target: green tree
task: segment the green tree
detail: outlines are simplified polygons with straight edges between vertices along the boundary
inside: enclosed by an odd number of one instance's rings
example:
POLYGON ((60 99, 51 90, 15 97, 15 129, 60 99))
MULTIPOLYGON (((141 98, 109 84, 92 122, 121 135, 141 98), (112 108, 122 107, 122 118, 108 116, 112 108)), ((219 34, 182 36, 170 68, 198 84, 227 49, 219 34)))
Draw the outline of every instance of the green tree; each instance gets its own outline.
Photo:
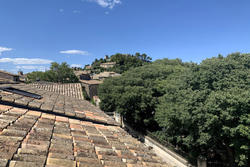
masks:
POLYGON ((231 166, 249 166, 250 144, 250 109, 250 56, 238 53, 234 53, 224 58, 221 55, 216 58, 206 59, 199 65, 194 65, 181 76, 176 78, 170 82, 166 82, 161 85, 164 90, 165 95, 160 98, 160 102, 156 110, 155 119, 161 128, 161 134, 164 134, 164 138, 174 144, 177 145, 194 157, 202 156, 212 160, 217 155, 221 161, 229 162, 231 166))
POLYGON ((51 62, 50 70, 49 70, 45 72, 35 72, 29 73, 27 77, 31 82, 40 81, 44 81, 62 83, 71 83, 78 82, 78 78, 75 75, 73 71, 66 62, 59 64, 55 62, 53 62, 52 64, 51 62))
POLYGON ((114 72, 122 74, 123 73, 131 68, 133 68, 145 65, 151 63, 152 58, 148 56, 145 54, 136 53, 135 55, 127 54, 122 54, 118 53, 109 57, 110 56, 106 55, 104 60, 103 58, 99 59, 95 59, 95 60, 92 64, 92 68, 94 73, 99 73, 105 71, 114 71, 114 72), (99 66, 103 63, 106 63, 108 58, 108 61, 114 62, 117 64, 112 68, 106 69, 99 66))
POLYGON ((173 75, 178 75, 182 73, 186 68, 183 63, 179 60, 170 60, 166 59, 157 61, 155 63, 142 66, 137 68, 133 68, 125 72, 121 77, 115 78, 106 79, 102 85, 100 85, 98 93, 101 100, 100 108, 107 112, 115 111, 121 113, 126 121, 137 130, 143 131, 147 129, 154 130, 158 128, 158 127, 154 119, 155 107, 158 102, 158 97, 162 95, 164 92, 158 91, 157 87, 159 80, 165 79, 173 75))
POLYGON ((127 54, 122 54, 118 53, 116 54, 111 56, 110 58, 112 62, 116 62, 116 65, 112 68, 108 70, 113 71, 118 73, 122 73, 130 69, 131 68, 133 68, 145 65, 151 63, 152 58, 148 56, 145 54, 136 53, 135 55, 127 54))
POLYGON ((27 74, 28 82, 34 82, 42 80, 46 80, 45 77, 44 72, 38 71, 34 71, 32 72, 27 74))

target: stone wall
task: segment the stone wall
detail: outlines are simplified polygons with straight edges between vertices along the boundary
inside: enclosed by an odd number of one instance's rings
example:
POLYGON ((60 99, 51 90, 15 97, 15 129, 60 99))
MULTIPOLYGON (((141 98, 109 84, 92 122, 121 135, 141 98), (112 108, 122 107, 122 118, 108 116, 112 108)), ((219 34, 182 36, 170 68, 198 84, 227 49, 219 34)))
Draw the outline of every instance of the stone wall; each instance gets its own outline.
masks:
POLYGON ((95 84, 88 84, 82 83, 83 88, 84 87, 87 94, 92 100, 93 96, 97 96, 98 88, 99 85, 95 84))

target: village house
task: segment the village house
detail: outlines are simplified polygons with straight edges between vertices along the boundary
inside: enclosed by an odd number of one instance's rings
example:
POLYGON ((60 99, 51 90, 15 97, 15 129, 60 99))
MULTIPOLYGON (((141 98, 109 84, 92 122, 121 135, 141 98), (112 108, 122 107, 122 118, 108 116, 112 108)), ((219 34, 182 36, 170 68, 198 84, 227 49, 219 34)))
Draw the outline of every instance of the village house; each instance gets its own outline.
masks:
POLYGON ((83 87, 84 87, 87 94, 92 100, 93 96, 97 96, 98 94, 98 87, 102 82, 103 84, 103 81, 95 80, 80 80, 81 83, 83 87))
POLYGON ((18 83, 20 80, 19 75, 14 74, 4 71, 0 70, 0 84, 3 83, 1 84, 6 83, 18 83))
POLYGON ((103 73, 93 75, 92 78, 92 79, 99 80, 103 80, 110 77, 117 77, 122 75, 114 72, 101 72, 103 73))
POLYGON ((74 71, 74 74, 79 78, 77 79, 84 80, 90 80, 91 78, 90 74, 92 73, 89 71, 83 70, 85 71, 79 70, 81 71, 74 71))
POLYGON ((81 84, 47 84, 37 83, 35 84, 27 84, 3 85, 0 86, 0 166, 21 167, 110 167, 140 167, 144 166, 161 167, 168 167, 172 166, 155 154, 155 152, 123 130, 117 123, 98 108, 83 99, 81 89, 81 84), (15 92, 11 90, 19 90, 15 92))
POLYGON ((91 65, 85 65, 85 68, 83 69, 87 70, 91 70, 92 66, 91 68, 91 65))
POLYGON ((108 69, 106 68, 111 68, 115 66, 116 64, 116 62, 108 62, 106 63, 102 63, 101 62, 100 67, 104 68, 108 69))

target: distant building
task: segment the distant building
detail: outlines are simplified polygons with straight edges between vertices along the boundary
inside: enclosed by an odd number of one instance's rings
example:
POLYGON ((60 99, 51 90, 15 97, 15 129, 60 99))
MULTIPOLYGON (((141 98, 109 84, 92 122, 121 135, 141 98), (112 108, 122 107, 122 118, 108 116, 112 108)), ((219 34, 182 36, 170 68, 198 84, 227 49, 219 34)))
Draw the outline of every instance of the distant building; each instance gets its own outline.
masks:
POLYGON ((74 71, 75 75, 79 78, 77 79, 84 80, 90 80, 91 79, 90 74, 92 72, 88 71, 74 71))
POLYGON ((0 69, 0 83, 18 83, 20 80, 19 75, 13 74, 5 71, 1 71, 0 69))
POLYGON ((114 77, 116 77, 122 75, 114 72, 101 72, 103 73, 93 75, 92 78, 92 79, 99 80, 104 80, 105 78, 114 77))
POLYGON ((108 69, 106 68, 111 68, 115 66, 116 62, 106 62, 108 63, 104 63, 100 64, 100 67, 104 68, 108 69))
POLYGON ((87 70, 91 70, 92 66, 91 68, 91 65, 86 65, 85 68, 87 70))
POLYGON ((111 60, 111 58, 107 55, 103 58, 107 61, 105 62, 110 62, 111 60))
POLYGON ((18 71, 19 80, 22 82, 26 82, 27 80, 27 75, 25 73, 24 75, 22 71, 18 71))
POLYGON ((81 83, 84 88, 85 86, 85 90, 88 96, 92 99, 93 97, 98 95, 97 89, 98 91, 98 86, 102 83, 103 83, 102 81, 94 80, 80 80, 81 83))

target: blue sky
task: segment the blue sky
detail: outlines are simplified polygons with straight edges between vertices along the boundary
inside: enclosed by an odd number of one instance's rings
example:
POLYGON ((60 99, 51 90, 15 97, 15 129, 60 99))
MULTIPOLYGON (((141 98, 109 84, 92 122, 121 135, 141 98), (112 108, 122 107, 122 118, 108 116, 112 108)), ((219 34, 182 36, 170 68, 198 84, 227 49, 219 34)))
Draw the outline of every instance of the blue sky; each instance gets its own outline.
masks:
POLYGON ((148 54, 153 60, 165 58, 180 58, 184 61, 188 61, 199 62, 204 59, 216 56, 220 53, 224 55, 234 52, 250 53, 250 14, 249 10, 250 4, 250 0, 0 0, 0 69, 15 73, 20 69, 25 72, 48 69, 51 61, 61 62, 65 61, 69 64, 75 66, 83 66, 92 62, 95 58, 99 58, 117 53, 132 53, 139 52, 148 54))

